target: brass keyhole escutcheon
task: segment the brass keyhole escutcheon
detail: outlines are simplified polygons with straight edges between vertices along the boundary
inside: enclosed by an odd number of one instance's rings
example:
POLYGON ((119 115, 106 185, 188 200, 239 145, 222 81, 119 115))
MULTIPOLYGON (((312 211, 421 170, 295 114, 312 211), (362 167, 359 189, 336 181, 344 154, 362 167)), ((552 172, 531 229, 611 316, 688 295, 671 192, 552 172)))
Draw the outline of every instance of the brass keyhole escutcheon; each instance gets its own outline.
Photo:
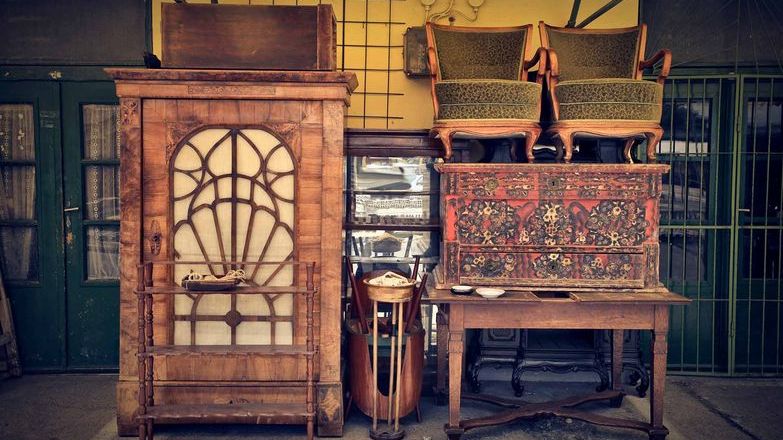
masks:
POLYGON ((150 250, 151 254, 156 256, 159 255, 161 249, 162 237, 159 224, 157 220, 153 220, 150 229, 151 229, 150 242, 150 250))

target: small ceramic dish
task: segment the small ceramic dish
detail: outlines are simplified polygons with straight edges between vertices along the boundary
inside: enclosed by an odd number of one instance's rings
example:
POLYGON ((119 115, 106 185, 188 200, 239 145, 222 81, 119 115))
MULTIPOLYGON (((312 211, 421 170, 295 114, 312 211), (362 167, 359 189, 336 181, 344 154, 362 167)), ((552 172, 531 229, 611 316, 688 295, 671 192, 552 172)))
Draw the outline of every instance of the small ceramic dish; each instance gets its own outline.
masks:
POLYGON ((471 286, 465 285, 455 285, 451 287, 451 291, 453 294, 460 295, 469 295, 473 292, 474 288, 471 286))
POLYGON ((484 298, 491 299, 496 298, 504 294, 506 290, 495 288, 480 287, 476 289, 476 293, 484 298))

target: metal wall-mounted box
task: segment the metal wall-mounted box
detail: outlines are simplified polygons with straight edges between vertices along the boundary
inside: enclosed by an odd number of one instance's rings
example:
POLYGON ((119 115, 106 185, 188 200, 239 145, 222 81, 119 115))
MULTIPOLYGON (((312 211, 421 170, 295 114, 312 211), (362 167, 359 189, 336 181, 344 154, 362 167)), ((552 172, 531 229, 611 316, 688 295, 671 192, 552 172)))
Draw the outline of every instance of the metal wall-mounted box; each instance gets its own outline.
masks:
POLYGON ((426 77, 430 76, 430 72, 427 51, 427 41, 425 28, 422 25, 417 27, 409 27, 404 34, 404 71, 407 76, 412 77, 426 77))

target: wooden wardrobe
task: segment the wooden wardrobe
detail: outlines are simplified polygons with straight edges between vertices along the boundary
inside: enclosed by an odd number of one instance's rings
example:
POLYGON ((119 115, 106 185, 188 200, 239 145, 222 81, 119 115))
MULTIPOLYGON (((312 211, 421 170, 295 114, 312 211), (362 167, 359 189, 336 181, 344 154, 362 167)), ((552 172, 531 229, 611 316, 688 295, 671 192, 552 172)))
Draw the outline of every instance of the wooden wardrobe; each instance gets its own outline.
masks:
MULTIPOLYGON (((343 139, 345 111, 357 82, 354 74, 341 72, 120 69, 106 69, 115 82, 121 108, 120 369, 118 388, 118 427, 120 435, 136 435, 134 415, 138 407, 137 340, 137 265, 142 262, 175 260, 222 261, 255 260, 316 262, 315 325, 318 435, 341 436, 343 415, 340 370, 341 272, 343 197, 343 139)), ((198 361, 169 357, 154 364, 156 403, 300 402, 305 396, 304 360, 248 354, 240 356, 200 356, 198 361)), ((304 307, 300 300, 269 296, 256 303, 240 295, 226 295, 225 303, 164 297, 155 299, 155 344, 219 344, 292 344, 305 338, 304 307)), ((153 273, 154 284, 175 283, 183 274, 162 264, 153 273)), ((263 275, 267 281, 276 277, 292 286, 298 276, 281 272, 263 275)))

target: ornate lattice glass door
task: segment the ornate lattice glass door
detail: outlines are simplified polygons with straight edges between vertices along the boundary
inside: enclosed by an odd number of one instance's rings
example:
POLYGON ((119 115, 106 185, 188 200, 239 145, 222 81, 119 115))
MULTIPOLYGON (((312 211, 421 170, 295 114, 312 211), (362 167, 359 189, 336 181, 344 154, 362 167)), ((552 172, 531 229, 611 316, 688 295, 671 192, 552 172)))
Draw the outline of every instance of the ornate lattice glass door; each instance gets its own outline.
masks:
MULTIPOLYGON (((181 280, 189 268, 200 273, 222 276, 230 269, 245 269, 248 283, 266 286, 293 286, 296 280, 293 265, 246 266, 239 264, 222 264, 231 261, 245 261, 271 263, 289 261, 295 259, 294 226, 295 168, 293 154, 288 145, 265 128, 201 128, 182 139, 171 158, 173 231, 173 255, 175 260, 219 263, 176 267, 175 280, 181 280)), ((174 306, 174 343, 206 345, 247 344, 291 344, 293 340, 294 304, 292 295, 191 295, 177 295, 174 306)))

